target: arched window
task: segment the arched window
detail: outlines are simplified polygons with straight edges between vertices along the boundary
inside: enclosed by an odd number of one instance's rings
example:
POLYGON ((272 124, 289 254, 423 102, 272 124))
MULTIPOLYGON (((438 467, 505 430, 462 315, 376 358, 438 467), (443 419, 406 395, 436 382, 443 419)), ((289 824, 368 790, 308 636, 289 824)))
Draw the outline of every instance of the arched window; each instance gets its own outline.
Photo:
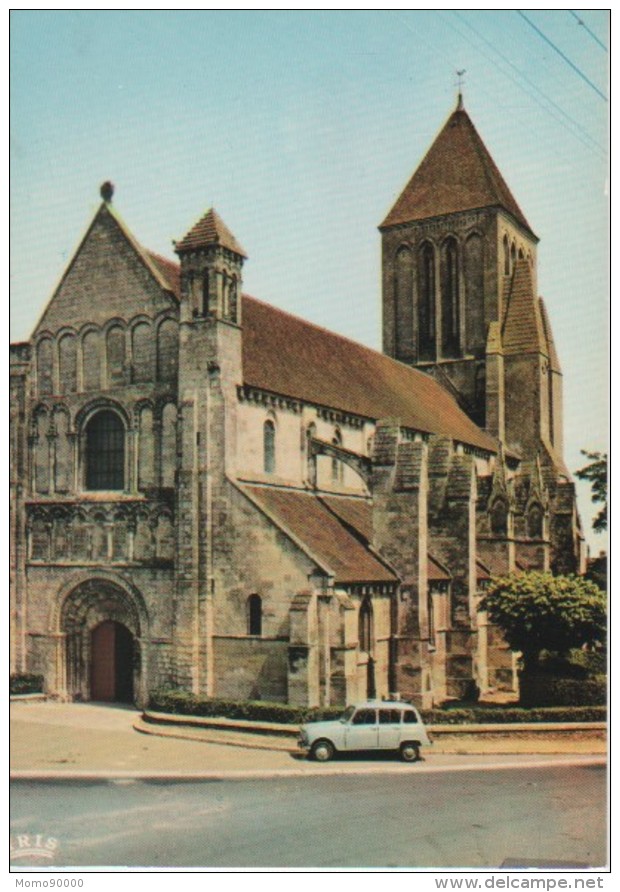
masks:
POLYGON ((60 393, 73 393, 77 391, 77 345, 75 336, 69 333, 62 336, 59 341, 58 348, 60 393))
POLYGON ((53 353, 52 342, 50 338, 43 338, 37 346, 37 378, 38 392, 39 396, 51 395, 53 391, 53 353))
POLYGON ((120 326, 116 325, 109 329, 107 336, 107 357, 108 387, 125 385, 125 332, 120 326))
POLYGON ((206 317, 209 313, 210 307, 210 291, 209 270, 205 270, 202 281, 202 315, 206 317))
POLYGON ((133 382, 138 383, 151 382, 154 377, 154 342, 152 335, 151 326, 145 322, 141 322, 134 326, 132 333, 133 373, 133 382))
POLYGON ((427 596, 428 633, 429 635, 429 645, 435 646, 435 615, 434 594, 429 584, 427 596))
POLYGON ((177 433, 176 429, 177 413, 176 406, 172 403, 167 403, 162 412, 161 437, 161 486, 170 488, 174 487, 176 477, 177 451, 177 445, 176 441, 177 433))
POLYGON ((395 350, 396 358, 402 361, 409 362, 414 360, 413 342, 413 259, 412 254, 408 247, 402 246, 396 254, 395 273, 395 350))
POLYGON ((504 271, 504 275, 510 275, 510 253, 508 239, 506 235, 504 235, 503 242, 503 255, 504 271))
POLYGON ((100 332, 93 330, 86 332, 82 340, 82 375, 83 389, 86 391, 99 390, 101 387, 101 347, 100 332))
POLYGON ((228 313, 229 319, 233 322, 237 322, 238 298, 238 291, 237 280, 235 276, 232 276, 230 280, 228 300, 228 313))
POLYGON ((435 256, 432 244, 426 243, 421 247, 419 268, 420 272, 418 313, 419 319, 419 351, 421 359, 435 359, 435 256))
POLYGON ((260 636, 262 633, 262 598, 257 594, 251 594, 247 600, 247 631, 248 635, 260 636))
POLYGON ((456 355, 459 349, 460 331, 458 256, 458 250, 455 238, 448 238, 442 248, 441 282, 442 318, 442 350, 445 355, 456 355))
POLYGON ((543 533, 543 512, 541 506, 537 504, 533 504, 528 511, 527 520, 527 533, 530 538, 542 539, 543 533))
MULTIPOLYGON (((343 478, 343 466, 339 459, 334 457, 331 464, 331 475, 333 483, 341 483, 343 478)), ((332 440, 332 445, 339 447, 342 446, 342 436, 340 431, 337 427, 332 440)))
POLYGON ((359 628, 358 633, 359 643, 359 647, 362 652, 371 653, 373 649, 374 630, 373 629, 373 614, 372 605, 369 598, 365 598, 360 607, 359 616, 359 628))
POLYGON ((178 324, 173 318, 167 318, 160 324, 157 334, 157 377, 159 381, 170 383, 176 383, 178 370, 178 324))
POLYGON ((484 249, 483 240, 479 234, 474 232, 466 240, 463 247, 463 264, 465 296, 464 304, 465 310, 465 348, 468 353, 478 356, 484 356, 486 347, 485 303, 484 292, 484 249))
POLYGON ((124 489, 125 465, 125 431, 122 421, 115 412, 108 410, 101 410, 90 419, 85 429, 85 484, 87 490, 119 491, 124 489))
POLYGON ((271 418, 264 422, 263 431, 263 448, 264 472, 268 474, 275 474, 276 464, 276 445, 275 440, 276 436, 275 425, 271 418))
POLYGON ((510 252, 510 256, 511 272, 513 272, 515 267, 516 259, 516 246, 514 242, 512 242, 510 252))
POLYGON ((508 507, 502 498, 497 498, 494 502, 491 508, 490 515, 490 521, 491 531, 494 535, 503 536, 507 535, 508 507))

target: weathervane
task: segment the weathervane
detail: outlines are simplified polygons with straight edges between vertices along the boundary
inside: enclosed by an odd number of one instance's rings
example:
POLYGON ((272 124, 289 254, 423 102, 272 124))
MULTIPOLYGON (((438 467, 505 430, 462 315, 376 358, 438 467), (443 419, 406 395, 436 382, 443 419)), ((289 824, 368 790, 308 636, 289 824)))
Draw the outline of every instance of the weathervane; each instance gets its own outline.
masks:
POLYGON ((462 88, 464 81, 464 76, 466 73, 466 69, 462 69, 460 70, 456 70, 458 94, 458 101, 457 106, 459 109, 463 107, 462 96, 462 88))

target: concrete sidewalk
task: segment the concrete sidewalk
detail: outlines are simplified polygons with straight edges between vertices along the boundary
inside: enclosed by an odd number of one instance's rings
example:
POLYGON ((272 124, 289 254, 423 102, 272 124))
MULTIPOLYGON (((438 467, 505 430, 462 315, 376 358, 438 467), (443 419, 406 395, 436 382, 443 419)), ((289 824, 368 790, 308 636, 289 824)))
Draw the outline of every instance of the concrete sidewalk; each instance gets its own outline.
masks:
POLYGON ((293 740, 234 731, 177 726, 167 727, 147 725, 137 710, 112 704, 11 703, 11 770, 14 777, 127 776, 201 777, 302 775, 327 772, 350 773, 409 771, 413 769, 454 770, 493 764, 533 764, 543 760, 563 762, 567 759, 604 762, 605 746, 604 732, 589 740, 564 734, 560 740, 545 736, 534 741, 507 738, 493 739, 474 735, 454 741, 439 741, 425 751, 425 762, 416 766, 401 765, 392 755, 381 753, 343 758, 323 767, 299 757, 293 740))

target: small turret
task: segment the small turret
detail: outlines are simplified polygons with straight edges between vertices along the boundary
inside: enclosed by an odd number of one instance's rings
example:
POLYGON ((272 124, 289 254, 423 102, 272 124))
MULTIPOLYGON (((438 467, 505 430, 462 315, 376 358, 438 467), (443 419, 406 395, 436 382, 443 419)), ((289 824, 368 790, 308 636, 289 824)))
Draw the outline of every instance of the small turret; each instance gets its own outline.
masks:
POLYGON ((179 255, 181 268, 182 317, 185 321, 209 317, 241 325, 241 297, 242 267, 247 255, 239 243, 212 207, 175 246, 175 251, 179 255))

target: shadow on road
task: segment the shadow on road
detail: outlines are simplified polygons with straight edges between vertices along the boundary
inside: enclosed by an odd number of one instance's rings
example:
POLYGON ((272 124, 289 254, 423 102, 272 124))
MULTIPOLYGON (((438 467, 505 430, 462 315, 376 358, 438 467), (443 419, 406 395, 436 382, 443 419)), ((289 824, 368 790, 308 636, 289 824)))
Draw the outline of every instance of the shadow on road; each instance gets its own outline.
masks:
MULTIPOLYGON (((403 763, 397 751, 391 751, 381 750, 379 751, 345 752, 336 752, 331 761, 336 762, 351 762, 355 763, 364 762, 380 763, 391 762, 403 763)), ((313 762, 311 758, 305 754, 300 752, 290 752, 291 759, 302 762, 306 761, 313 762)), ((420 757, 419 762, 425 761, 424 757, 420 757)))

